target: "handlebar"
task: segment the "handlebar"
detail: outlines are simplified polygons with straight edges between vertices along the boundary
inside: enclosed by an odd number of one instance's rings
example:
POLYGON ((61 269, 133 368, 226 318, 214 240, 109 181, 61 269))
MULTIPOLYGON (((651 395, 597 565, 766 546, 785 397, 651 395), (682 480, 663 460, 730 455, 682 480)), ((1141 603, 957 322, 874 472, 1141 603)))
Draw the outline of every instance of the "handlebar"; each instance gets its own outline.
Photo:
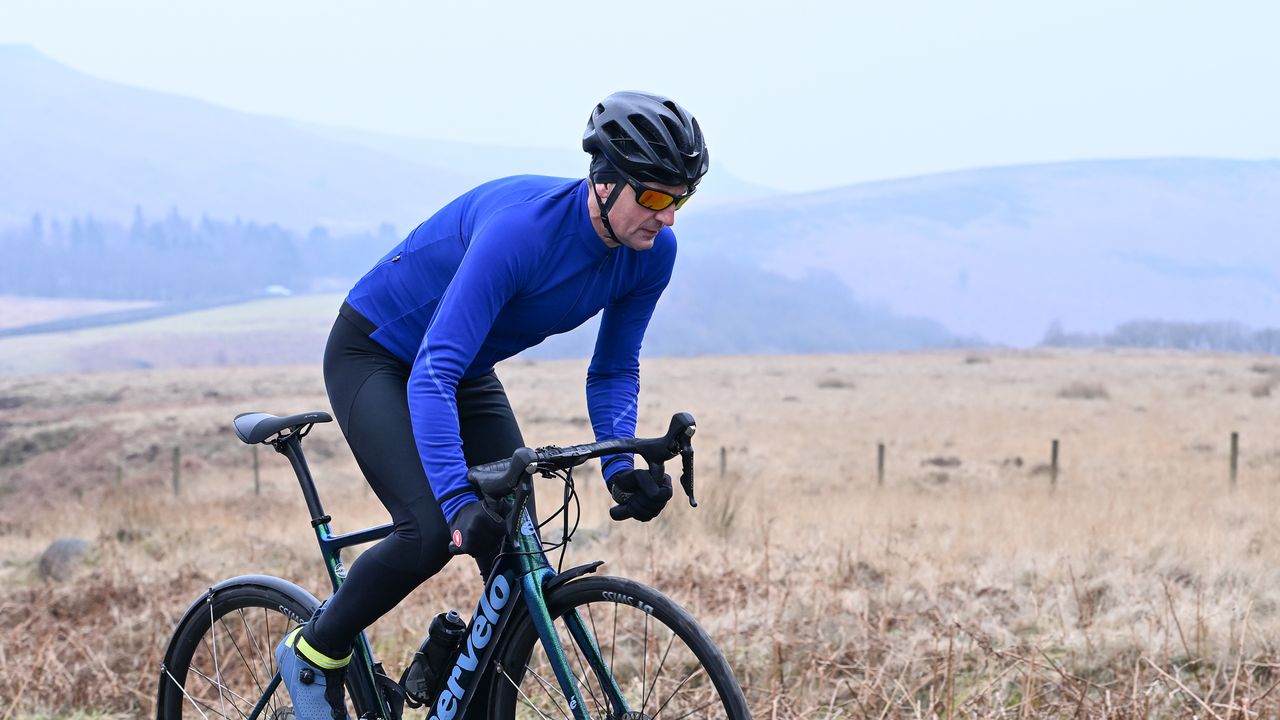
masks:
MULTIPOLYGON (((552 446, 538 449, 518 448, 510 458, 472 467, 468 471, 467 480, 486 497, 500 499, 510 494, 524 477, 539 472, 547 473, 576 467, 589 459, 611 454, 636 454, 644 458, 655 477, 662 477, 664 464, 678 455, 682 458, 681 484, 692 507, 697 507, 693 483, 693 451, 691 439, 696 431, 695 419, 688 412, 673 415, 667 434, 659 437, 646 439, 636 438, 616 439, 561 448, 552 446)), ((630 516, 621 506, 614 506, 610 512, 611 516, 620 520, 630 516)))

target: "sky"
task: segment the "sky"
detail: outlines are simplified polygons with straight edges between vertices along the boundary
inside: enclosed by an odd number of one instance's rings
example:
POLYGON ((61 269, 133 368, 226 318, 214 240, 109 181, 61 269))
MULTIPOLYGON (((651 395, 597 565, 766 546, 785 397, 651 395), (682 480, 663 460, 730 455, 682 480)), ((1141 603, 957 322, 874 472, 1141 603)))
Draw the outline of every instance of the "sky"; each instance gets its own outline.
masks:
POLYGON ((491 144, 576 147, 592 104, 616 89, 640 89, 671 96, 697 115, 708 138, 712 160, 744 180, 783 190, 802 191, 873 180, 984 166, 1121 157, 1193 156, 1255 159, 1280 157, 1280 42, 1280 2, 1045 2, 978 0, 967 2, 702 2, 662 3, 500 2, 442 3, 407 1, 341 3, 322 0, 187 2, 132 0, 0 0, 0 43, 24 43, 78 70, 123 83, 195 97, 235 109, 319 123, 415 136, 491 144))

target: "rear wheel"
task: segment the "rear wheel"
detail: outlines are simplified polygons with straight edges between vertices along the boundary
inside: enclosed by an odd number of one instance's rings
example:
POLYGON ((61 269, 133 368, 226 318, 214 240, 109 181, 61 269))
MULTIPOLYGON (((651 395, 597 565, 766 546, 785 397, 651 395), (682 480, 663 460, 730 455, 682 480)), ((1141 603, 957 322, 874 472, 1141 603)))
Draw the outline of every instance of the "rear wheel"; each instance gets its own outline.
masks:
POLYGON ((175 632, 161 672, 157 709, 158 720, 175 720, 179 718, 246 718, 265 695, 265 703, 260 717, 276 720, 292 720, 293 714, 290 699, 282 683, 271 687, 277 671, 273 653, 286 632, 313 614, 318 602, 308 593, 284 581, 264 578, 231 581, 211 590, 189 612, 175 632))
MULTIPOLYGON (((615 720, 710 719, 744 720, 750 716, 743 693, 720 651, 702 628, 684 609, 654 589, 621 578, 592 576, 554 589, 546 601, 569 664, 591 717, 615 720), (575 613, 592 637, 609 672, 603 680, 591 667, 583 650, 575 643, 568 624, 575 613), (611 700, 610 684, 615 684, 627 703, 623 712, 611 700)), ((574 715, 560 688, 546 653, 542 651, 532 620, 525 614, 512 626, 493 673, 488 716, 494 720, 570 718, 574 715)))

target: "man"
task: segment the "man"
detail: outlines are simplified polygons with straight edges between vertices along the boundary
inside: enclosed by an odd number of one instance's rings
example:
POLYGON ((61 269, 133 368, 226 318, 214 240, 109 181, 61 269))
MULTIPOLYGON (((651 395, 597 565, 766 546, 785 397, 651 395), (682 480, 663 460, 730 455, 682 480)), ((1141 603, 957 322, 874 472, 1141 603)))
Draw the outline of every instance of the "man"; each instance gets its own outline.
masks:
MULTIPOLYGON (((493 366, 553 335, 571 330, 604 310, 586 385, 588 408, 597 441, 635 435, 641 342, 657 300, 668 283, 676 252, 675 213, 692 194, 709 167, 706 147, 697 120, 672 100, 647 93, 619 92, 595 106, 582 141, 592 160, 587 180, 523 176, 495 180, 467 192, 420 225, 357 283, 340 309, 324 355, 325 382, 334 413, 366 478, 393 518, 395 531, 357 558, 341 588, 309 623, 287 635, 275 655, 300 720, 342 718, 342 677, 355 637, 448 563, 450 546, 473 556, 487 573, 503 531, 466 482, 466 467, 506 458, 525 443, 493 366)), ((641 522, 656 517, 672 495, 670 481, 634 468, 630 455, 603 457, 602 470, 613 498, 641 522)))

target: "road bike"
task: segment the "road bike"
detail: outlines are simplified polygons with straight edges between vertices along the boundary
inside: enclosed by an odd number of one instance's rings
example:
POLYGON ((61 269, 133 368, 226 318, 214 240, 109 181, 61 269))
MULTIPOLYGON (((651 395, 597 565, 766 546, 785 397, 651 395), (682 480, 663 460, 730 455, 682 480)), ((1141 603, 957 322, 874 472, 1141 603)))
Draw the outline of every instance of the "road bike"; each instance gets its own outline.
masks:
MULTIPOLYGON (((511 458, 468 469, 468 479, 489 508, 504 518, 506 533, 469 622, 442 613, 401 679, 393 680, 374 657, 366 634, 359 635, 345 677, 349 717, 364 720, 399 720, 407 711, 421 708, 428 720, 539 718, 642 720, 693 718, 750 719, 744 694, 719 648, 686 610, 658 591, 625 578, 595 575, 603 560, 563 569, 564 547, 578 526, 569 509, 579 510, 572 471, 589 459, 623 452, 641 456, 658 479, 667 461, 682 457, 681 486, 694 507, 692 438, 697 428, 691 415, 680 412, 662 437, 618 439, 567 447, 519 448, 511 458), (535 475, 564 482, 563 502, 558 511, 539 524, 528 509, 535 475), (558 544, 544 545, 540 530, 559 517, 563 528, 558 544), (553 567, 546 551, 560 548, 560 562, 553 567), (437 637, 437 622, 455 629, 437 637)), ((274 662, 274 650, 286 632, 309 619, 321 604, 313 595, 288 580, 264 575, 246 575, 218 582, 195 601, 179 622, 162 661, 156 718, 228 718, 286 720, 294 713, 274 662)), ((249 412, 234 418, 236 436, 248 444, 268 444, 288 458, 298 478, 334 591, 346 578, 341 549, 385 538, 393 529, 389 524, 335 536, 319 498, 300 443, 316 424, 332 420, 326 412, 314 412, 284 417, 249 412)), ((609 510, 616 520, 628 517, 622 506, 609 510)))

